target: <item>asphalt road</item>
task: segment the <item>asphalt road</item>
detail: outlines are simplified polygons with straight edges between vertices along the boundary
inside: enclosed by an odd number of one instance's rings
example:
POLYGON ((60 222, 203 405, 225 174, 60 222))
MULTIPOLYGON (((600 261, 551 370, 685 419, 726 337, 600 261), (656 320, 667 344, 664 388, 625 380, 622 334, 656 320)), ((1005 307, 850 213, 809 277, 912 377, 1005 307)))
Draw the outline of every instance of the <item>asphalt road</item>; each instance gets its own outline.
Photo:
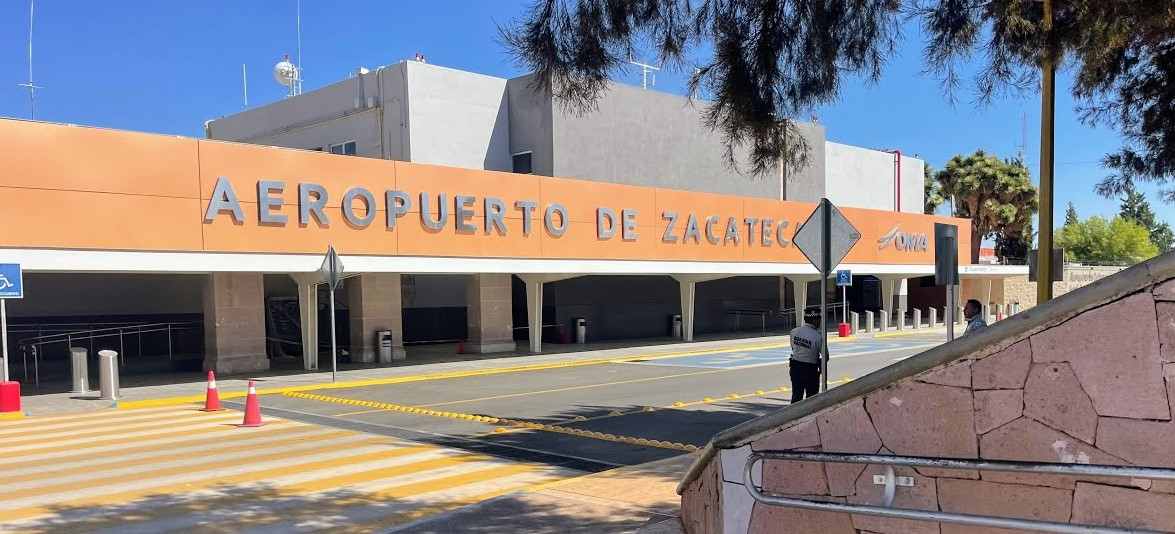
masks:
MULTIPOLYGON (((542 430, 520 429, 469 420, 468 415, 481 415, 534 422, 613 435, 703 446, 714 433, 786 405, 790 397, 787 362, 790 348, 766 349, 672 357, 430 381, 321 391, 322 399, 268 396, 262 401, 267 412, 289 418, 478 451, 522 460, 537 461, 588 471, 646 462, 683 453, 678 448, 649 446, 542 430), (426 415, 346 404, 342 398, 433 410, 446 415, 426 415)), ((834 386, 943 343, 943 332, 873 339, 863 338, 831 343, 830 381, 834 386)))

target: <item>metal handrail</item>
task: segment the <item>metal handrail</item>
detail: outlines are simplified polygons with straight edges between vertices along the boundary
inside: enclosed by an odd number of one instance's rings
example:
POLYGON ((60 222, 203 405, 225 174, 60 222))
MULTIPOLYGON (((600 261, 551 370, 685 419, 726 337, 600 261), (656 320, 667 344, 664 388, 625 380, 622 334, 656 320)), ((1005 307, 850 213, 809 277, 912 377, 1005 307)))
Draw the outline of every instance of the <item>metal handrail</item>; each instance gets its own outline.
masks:
POLYGON ((121 365, 125 366, 126 356, 124 336, 137 335, 140 345, 139 351, 141 355, 142 334, 168 332, 168 358, 173 358, 172 332, 198 328, 202 323, 198 321, 135 324, 129 324, 122 326, 73 331, 45 335, 22 339, 17 342, 22 356, 25 382, 29 380, 28 358, 30 351, 33 358, 33 384, 39 388, 39 364, 42 346, 64 342, 68 348, 72 346, 74 341, 85 340, 90 341, 90 350, 93 351, 93 340, 101 338, 119 337, 119 356, 121 365))
POLYGON ((892 467, 917 467, 1081 476, 1175 480, 1175 469, 1109 465, 954 459, 926 457, 816 452, 759 451, 750 454, 744 466, 742 482, 754 500, 765 505, 782 506, 821 511, 872 515, 889 518, 940 522, 966 525, 1072 534, 1112 534, 1157 532, 1147 530, 1127 529, 1036 520, 891 507, 897 483, 892 467), (805 500, 764 493, 753 483, 753 470, 755 463, 768 459, 776 460, 885 465, 887 469, 885 476, 884 506, 846 504, 805 500))

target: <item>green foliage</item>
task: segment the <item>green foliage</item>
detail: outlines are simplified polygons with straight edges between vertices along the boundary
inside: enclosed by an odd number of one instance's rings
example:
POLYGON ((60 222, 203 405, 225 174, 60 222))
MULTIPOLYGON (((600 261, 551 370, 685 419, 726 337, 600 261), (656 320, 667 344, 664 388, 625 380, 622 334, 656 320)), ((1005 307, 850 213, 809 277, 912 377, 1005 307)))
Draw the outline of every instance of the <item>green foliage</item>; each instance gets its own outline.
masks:
POLYGON ((936 175, 943 196, 954 198, 954 216, 970 218, 972 222, 972 261, 977 261, 979 247, 983 239, 988 237, 1031 242, 1030 224, 1037 209, 1037 191, 1030 181, 1028 169, 1018 160, 1002 160, 980 150, 969 156, 955 156, 947 164, 945 168, 936 175))
POLYGON ((1170 227, 1167 223, 1158 221, 1144 194, 1136 190, 1131 183, 1126 189, 1120 208, 1120 217, 1132 221, 1147 229, 1150 240, 1156 246, 1160 253, 1164 253, 1170 251, 1172 247, 1172 242, 1175 238, 1170 227))
POLYGON ((1072 202, 1068 202, 1065 218, 1065 227, 1079 222, 1079 217, 1077 212, 1072 202))
POLYGON ((1109 220, 1099 216, 1093 216, 1086 220, 1062 228, 1057 234, 1057 245, 1065 249, 1067 259, 1088 263, 1113 264, 1134 264, 1156 256, 1159 252, 1156 246, 1151 242, 1148 230, 1136 222, 1120 217, 1109 220))
POLYGON ((933 168, 928 163, 924 167, 924 213, 929 214, 933 214, 937 211, 938 207, 944 203, 945 199, 942 195, 941 188, 934 176, 933 168))

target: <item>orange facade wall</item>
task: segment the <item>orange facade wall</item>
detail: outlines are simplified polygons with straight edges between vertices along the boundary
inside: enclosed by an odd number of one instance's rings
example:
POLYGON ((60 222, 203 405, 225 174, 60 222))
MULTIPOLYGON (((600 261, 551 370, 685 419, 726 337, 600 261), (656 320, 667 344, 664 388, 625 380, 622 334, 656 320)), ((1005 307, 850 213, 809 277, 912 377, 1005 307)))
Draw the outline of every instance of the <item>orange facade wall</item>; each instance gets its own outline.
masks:
MULTIPOLYGON (((0 247, 165 251, 320 253, 330 244, 344 254, 465 257, 630 259, 807 263, 789 240, 815 206, 811 204, 436 166, 325 154, 317 152, 42 123, 0 119, 0 247), (341 201, 348 188, 363 187, 375 196, 375 220, 367 227, 356 227, 343 220, 341 201), (258 180, 284 181, 283 206, 275 211, 288 217, 285 225, 263 225, 258 222, 258 180), (331 224, 299 224, 299 183, 320 184, 328 194, 325 213, 331 224), (238 223, 226 212, 205 223, 204 216, 219 176, 230 180, 245 217, 238 223), (619 216, 624 209, 635 210, 635 240, 624 241, 619 227, 611 240, 597 238, 597 208, 610 207, 619 216), (440 231, 427 230, 420 220, 420 193, 430 193, 434 206, 438 194, 447 195, 449 223, 440 231), (503 200, 506 235, 483 231, 483 199, 488 196, 503 200), (390 230, 386 224, 385 190, 404 191, 414 203, 390 230), (458 232, 455 220, 454 195, 471 195, 475 233, 458 232), (553 203, 566 207, 567 229, 562 236, 554 236, 543 226, 543 210, 553 203), (770 218, 772 233, 786 219, 784 246, 771 234, 763 245, 760 224, 749 241, 745 217, 770 218), (704 223, 711 216, 719 217, 714 233, 723 238, 729 217, 739 222, 738 244, 720 238, 716 245, 708 241, 704 223), (535 201, 532 233, 523 235, 521 211, 513 207, 516 201, 535 201), (699 223, 699 242, 681 240, 690 213, 699 223), (665 212, 676 212, 675 243, 664 242, 665 212)), ((864 237, 844 262, 859 264, 933 264, 933 223, 948 222, 967 229, 967 220, 859 209, 843 210, 864 237), (903 251, 878 245, 878 239, 898 224, 903 231, 928 235, 927 250, 903 251)), ((960 231, 960 261, 968 260, 969 232, 960 231)), ((365 213, 363 202, 357 202, 357 213, 365 213)))

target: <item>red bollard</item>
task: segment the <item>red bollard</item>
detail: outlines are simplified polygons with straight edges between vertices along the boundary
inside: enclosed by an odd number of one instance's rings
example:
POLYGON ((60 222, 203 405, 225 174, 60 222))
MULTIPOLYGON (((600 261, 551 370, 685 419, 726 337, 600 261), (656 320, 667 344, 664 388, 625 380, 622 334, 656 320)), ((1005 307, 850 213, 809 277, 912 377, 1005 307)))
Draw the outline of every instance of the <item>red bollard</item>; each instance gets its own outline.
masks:
POLYGON ((847 323, 839 323, 838 328, 838 333, 839 337, 848 337, 852 334, 850 325, 847 323))
POLYGON ((21 408, 21 404, 20 383, 15 381, 4 381, 0 383, 0 418, 18 417, 22 415, 21 408))

